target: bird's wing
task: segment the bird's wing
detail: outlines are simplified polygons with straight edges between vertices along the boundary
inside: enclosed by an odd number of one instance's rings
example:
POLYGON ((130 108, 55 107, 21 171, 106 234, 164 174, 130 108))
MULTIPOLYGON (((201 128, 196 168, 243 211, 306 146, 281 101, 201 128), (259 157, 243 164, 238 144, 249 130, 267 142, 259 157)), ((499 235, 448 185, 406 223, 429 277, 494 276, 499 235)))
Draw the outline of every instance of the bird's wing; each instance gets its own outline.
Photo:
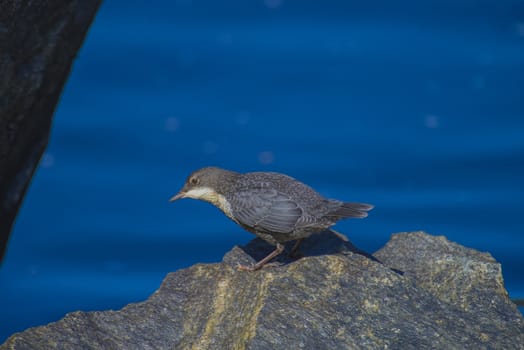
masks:
POLYGON ((303 211, 295 201, 291 200, 289 196, 269 186, 262 184, 254 188, 250 188, 237 191, 234 197, 230 199, 235 219, 244 225, 263 232, 282 233, 288 233, 293 231, 299 219, 301 218, 303 211))

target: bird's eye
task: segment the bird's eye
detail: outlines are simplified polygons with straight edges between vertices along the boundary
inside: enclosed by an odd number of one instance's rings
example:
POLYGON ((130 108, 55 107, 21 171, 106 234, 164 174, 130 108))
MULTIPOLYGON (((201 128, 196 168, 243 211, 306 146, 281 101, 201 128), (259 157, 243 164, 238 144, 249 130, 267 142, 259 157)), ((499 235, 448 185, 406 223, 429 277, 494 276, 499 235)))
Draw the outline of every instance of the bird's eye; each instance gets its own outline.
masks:
POLYGON ((191 177, 189 181, 190 183, 194 185, 198 184, 199 180, 198 182, 198 178, 194 177, 191 177))

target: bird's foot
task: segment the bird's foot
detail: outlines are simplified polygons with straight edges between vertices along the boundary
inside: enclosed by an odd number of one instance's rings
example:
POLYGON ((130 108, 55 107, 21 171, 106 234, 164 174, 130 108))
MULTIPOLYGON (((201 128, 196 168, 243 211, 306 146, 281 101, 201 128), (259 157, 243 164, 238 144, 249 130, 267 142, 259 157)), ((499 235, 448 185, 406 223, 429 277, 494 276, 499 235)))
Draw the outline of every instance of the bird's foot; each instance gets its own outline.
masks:
POLYGON ((238 270, 249 271, 254 271, 258 270, 263 267, 267 266, 271 266, 273 264, 268 264, 271 260, 283 252, 284 248, 284 245, 280 243, 276 243, 276 249, 264 258, 256 263, 249 266, 241 265, 237 265, 238 270))
POLYGON ((237 264, 236 268, 240 271, 251 271, 251 272, 266 268, 282 266, 283 264, 276 262, 270 262, 272 263, 268 263, 261 265, 260 265, 256 263, 249 265, 247 265, 237 264))
POLYGON ((260 269, 260 267, 256 267, 257 264, 246 265, 238 264, 236 266, 239 271, 255 271, 259 269, 260 269))

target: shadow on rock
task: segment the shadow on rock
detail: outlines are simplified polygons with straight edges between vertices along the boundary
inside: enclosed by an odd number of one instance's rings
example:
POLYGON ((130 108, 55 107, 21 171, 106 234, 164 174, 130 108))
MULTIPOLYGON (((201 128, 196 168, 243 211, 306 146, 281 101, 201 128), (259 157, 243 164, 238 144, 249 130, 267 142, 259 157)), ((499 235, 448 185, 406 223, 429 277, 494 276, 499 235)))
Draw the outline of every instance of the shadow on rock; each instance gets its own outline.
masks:
MULTIPOLYGON (((286 265, 294 262, 303 257, 321 256, 326 255, 342 254, 344 255, 353 253, 361 255, 371 260, 382 264, 382 262, 372 255, 358 248, 349 241, 344 241, 338 237, 329 230, 315 234, 303 240, 299 248, 295 257, 289 256, 295 241, 290 241, 285 244, 285 251, 279 256, 272 261, 282 265, 286 265)), ((235 266, 241 263, 245 265, 254 263, 262 259, 273 251, 276 247, 257 237, 244 246, 239 247, 245 254, 245 256, 240 256, 236 253, 235 256, 226 256, 223 261, 230 265, 235 266)), ((402 274, 400 270, 393 269, 393 271, 402 274)))

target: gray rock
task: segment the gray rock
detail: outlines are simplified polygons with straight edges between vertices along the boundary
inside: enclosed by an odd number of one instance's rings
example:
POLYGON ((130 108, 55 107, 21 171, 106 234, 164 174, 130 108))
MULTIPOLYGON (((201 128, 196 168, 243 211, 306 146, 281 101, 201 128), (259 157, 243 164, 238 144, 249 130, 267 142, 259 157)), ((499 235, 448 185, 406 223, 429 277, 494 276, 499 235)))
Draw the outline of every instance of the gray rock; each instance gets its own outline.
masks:
POLYGON ((29 183, 47 144, 53 113, 73 61, 99 5, 102 0, 41 0, 37 1, 3 0, 0 3, 0 219, 0 262, 4 254, 12 225, 29 183))
POLYGON ((257 238, 244 248, 235 247, 226 255, 221 263, 196 265, 168 275, 159 289, 147 301, 129 305, 118 311, 90 312, 75 312, 54 323, 26 330, 9 338, 0 349, 314 349, 524 349, 524 320, 504 289, 500 265, 488 254, 468 249, 445 239, 417 232, 396 234, 376 255, 384 264, 370 259, 352 246, 327 233, 310 237, 302 246, 303 258, 295 261, 283 256, 279 265, 254 272, 237 271, 236 264, 251 262, 273 249, 257 238), (402 270, 403 274, 390 268, 402 270))

